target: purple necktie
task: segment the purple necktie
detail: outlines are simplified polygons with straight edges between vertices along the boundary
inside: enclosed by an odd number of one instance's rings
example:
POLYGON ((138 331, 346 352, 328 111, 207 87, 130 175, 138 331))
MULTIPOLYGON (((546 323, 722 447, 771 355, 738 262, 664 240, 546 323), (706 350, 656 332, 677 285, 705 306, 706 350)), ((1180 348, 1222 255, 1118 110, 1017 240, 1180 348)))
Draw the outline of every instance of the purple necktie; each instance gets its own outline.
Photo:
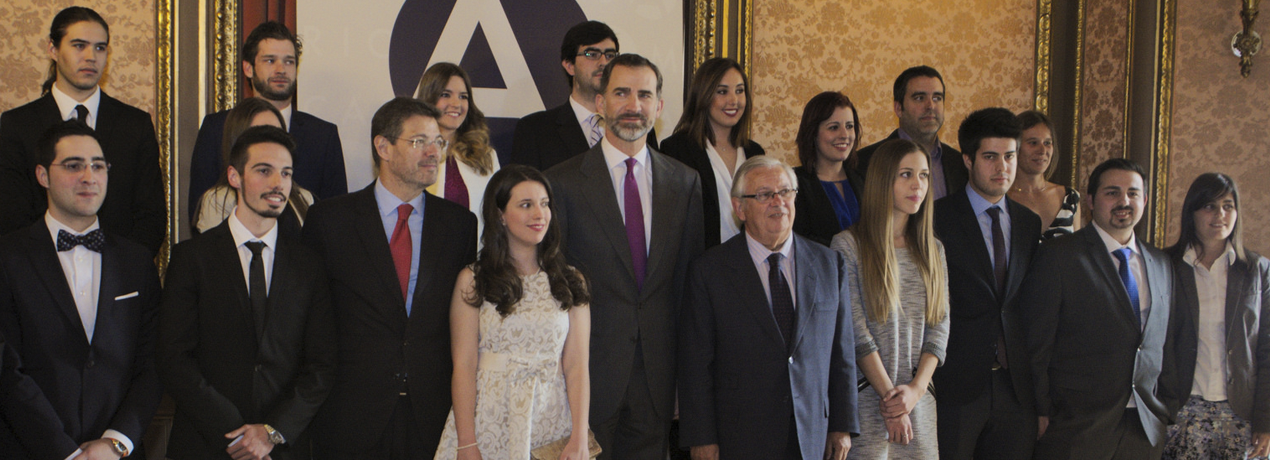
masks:
POLYGON ((642 290, 642 286, 645 278, 647 257, 646 248, 646 239, 642 206, 639 190, 634 173, 636 162, 635 158, 627 158, 626 163, 626 171, 624 183, 624 206, 626 233, 636 279, 637 287, 642 290))

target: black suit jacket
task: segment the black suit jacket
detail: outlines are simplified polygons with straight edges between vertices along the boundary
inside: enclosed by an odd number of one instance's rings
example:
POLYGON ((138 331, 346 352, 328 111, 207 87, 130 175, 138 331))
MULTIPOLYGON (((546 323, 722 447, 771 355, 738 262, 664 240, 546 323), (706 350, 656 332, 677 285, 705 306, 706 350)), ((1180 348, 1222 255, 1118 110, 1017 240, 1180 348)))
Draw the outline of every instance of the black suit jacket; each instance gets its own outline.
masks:
POLYGON ((797 305, 796 332, 789 347, 779 331, 766 294, 754 264, 743 232, 693 261, 679 332, 679 379, 680 439, 684 447, 719 444, 721 458, 782 458, 786 449, 785 438, 791 416, 795 422, 804 460, 822 459, 828 432, 859 433, 854 338, 846 264, 841 254, 798 236, 793 236, 797 305))
POLYGON ((134 444, 134 457, 143 451, 140 444, 163 393, 154 367, 155 320, 159 296, 158 276, 149 251, 137 244, 108 233, 103 247, 94 339, 89 343, 45 220, 41 220, 0 240, 0 330, 12 351, 5 360, 9 369, 1 379, 5 391, 0 392, 0 452, 5 459, 63 459, 84 442, 99 439, 108 428, 127 435, 134 444))
MULTIPOLYGON (((155 255, 167 234, 167 210, 163 179, 160 169, 158 144, 149 114, 115 99, 102 92, 96 120, 96 132, 106 159, 110 164, 106 196, 98 213, 101 229, 142 244, 155 255)), ((35 178, 39 140, 51 126, 62 121, 57 104, 50 93, 32 102, 0 114, 0 198, 0 234, 5 234, 30 225, 43 218, 47 205, 46 191, 35 178)))
MULTIPOLYGON (((508 164, 521 164, 535 167, 541 171, 545 171, 567 159, 585 152, 590 149, 586 135, 579 124, 570 102, 566 100, 563 105, 547 110, 533 113, 522 118, 517 122, 512 139, 512 151, 508 160, 508 164)), ((652 150, 657 148, 656 132, 654 128, 647 136, 647 143, 652 150)))
POLYGON ((652 180, 652 219, 645 279, 642 290, 637 286, 623 218, 610 174, 600 144, 583 154, 569 159, 546 172, 555 192, 555 218, 558 222, 567 259, 590 280, 592 287, 592 314, 590 354, 591 401, 590 419, 593 424, 607 420, 616 414, 630 380, 637 342, 642 348, 647 378, 655 411, 667 421, 673 417, 676 327, 689 262, 703 252, 701 189, 697 174, 689 167, 653 150, 649 151, 652 180))
POLYGON ((226 434, 246 424, 267 423, 289 440, 270 454, 275 458, 291 458, 290 449, 299 441, 330 390, 336 359, 336 341, 327 278, 317 255, 294 239, 278 237, 270 282, 265 323, 256 325, 243 268, 227 221, 205 233, 176 245, 167 272, 159 320, 159 365, 164 385, 177 404, 168 453, 170 459, 228 458, 226 434))
POLYGON ((452 364, 449 321, 450 302, 459 271, 476 260, 476 217, 464 207, 426 193, 418 273, 411 314, 407 318, 405 305, 377 205, 373 183, 363 190, 317 203, 310 210, 302 231, 307 243, 321 255, 329 277, 340 345, 338 366, 332 391, 315 422, 314 441, 337 444, 342 451, 364 450, 374 445, 382 436, 406 379, 416 425, 425 446, 436 446, 451 406, 452 364))
MULTIPOLYGON (((945 196, 953 193, 964 188, 968 182, 969 174, 966 168, 960 152, 945 143, 941 142, 942 157, 941 162, 944 174, 945 184, 947 188, 945 196)), ((860 149, 856 152, 857 158, 857 172, 860 177, 867 178, 867 167, 872 155, 880 145, 887 141, 900 138, 898 130, 894 130, 888 137, 883 140, 860 149)))
MULTIPOLYGON (((720 203, 716 191, 718 186, 714 176, 713 166, 704 147, 698 146, 686 131, 680 131, 661 142, 661 147, 666 155, 681 162, 697 171, 701 183, 705 248, 710 248, 721 244, 720 225, 720 207, 731 209, 731 202, 720 203)), ((738 158, 737 167, 745 160, 756 155, 765 155, 765 150, 757 142, 750 141, 743 148, 746 158, 738 158)))
MULTIPOLYGON (((833 237, 845 229, 841 228, 836 214, 827 194, 818 177, 804 165, 794 168, 795 175, 798 181, 798 192, 795 199, 795 219, 792 231, 828 247, 833 237)), ((848 185, 854 193, 858 204, 863 192, 863 179, 853 170, 846 168, 848 185)))
MULTIPOLYGON (((297 142, 297 151, 293 162, 295 183, 312 192, 317 199, 324 199, 348 193, 342 146, 336 125, 304 112, 293 110, 289 132, 297 142)), ((225 167, 222 163, 222 142, 225 123, 229 110, 208 114, 200 127, 191 159, 188 207, 191 219, 195 218, 193 213, 203 194, 215 185, 225 167)))
POLYGON ((1027 208, 1008 198, 1004 198, 1010 220, 1009 251, 1005 292, 997 292, 994 270, 990 256, 992 249, 986 245, 965 187, 935 202, 935 233, 944 246, 948 268, 949 301, 951 318, 946 363, 935 371, 933 379, 941 404, 961 405, 971 402, 986 391, 992 380, 992 367, 996 360, 996 348, 1000 331, 1004 329, 1010 376, 1016 397, 1024 408, 1034 407, 1025 338, 1017 300, 1019 290, 1041 236, 1039 217, 1027 208))
POLYGON ((1066 458, 1109 458, 1118 446, 1115 428, 1125 414, 1127 403, 1133 398, 1146 438, 1154 445, 1164 442, 1166 425, 1174 419, 1171 410, 1184 395, 1176 387, 1176 358, 1169 343, 1173 306, 1171 261, 1160 251, 1138 240, 1152 302, 1144 333, 1134 319, 1127 294, 1111 256, 1093 224, 1067 236, 1042 243, 1022 287, 1018 301, 1025 324, 1037 415, 1049 417, 1050 425, 1035 447, 1035 459, 1066 458))

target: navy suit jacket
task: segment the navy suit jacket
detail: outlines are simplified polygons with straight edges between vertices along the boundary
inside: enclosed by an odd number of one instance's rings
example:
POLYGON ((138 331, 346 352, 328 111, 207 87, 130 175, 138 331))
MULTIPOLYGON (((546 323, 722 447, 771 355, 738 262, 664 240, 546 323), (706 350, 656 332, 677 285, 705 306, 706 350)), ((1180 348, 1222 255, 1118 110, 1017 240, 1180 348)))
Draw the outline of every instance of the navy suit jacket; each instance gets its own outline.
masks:
MULTIPOLYGON (((102 90, 96 121, 96 132, 106 159, 111 165, 108 175, 107 194, 98 213, 101 229, 127 238, 144 246, 153 254, 157 253, 167 234, 167 207, 156 136, 149 114, 109 96, 102 90)), ((62 121, 56 102, 50 93, 32 102, 0 114, 0 198, 0 235, 26 227, 42 219, 47 208, 46 190, 36 181, 35 168, 37 161, 39 140, 51 126, 62 121)))
MULTIPOLYGON (((570 102, 566 101, 563 105, 547 110, 528 115, 518 120, 513 134, 512 151, 507 164, 521 164, 535 167, 541 171, 545 171, 567 159, 585 152, 590 149, 586 135, 579 124, 570 102)), ((650 148, 657 149, 656 132, 654 128, 647 136, 647 142, 650 148)))
MULTIPOLYGON (((297 149, 293 163, 295 183, 313 193, 317 199, 324 199, 348 193, 342 148, 337 126, 307 113, 294 110, 288 130, 297 143, 297 149)), ((223 170, 222 159, 222 145, 224 126, 228 114, 227 110, 207 115, 199 130, 190 165, 190 193, 188 199, 189 218, 194 219, 193 213, 204 192, 214 186, 223 170)))
POLYGON ((683 447, 718 444, 721 458, 781 458, 786 447, 784 436, 792 414, 797 425, 798 441, 805 460, 822 459, 828 432, 859 433, 854 338, 846 264, 841 254, 793 234, 797 298, 795 333, 790 347, 780 333, 759 276, 749 252, 744 232, 713 248, 693 262, 679 329, 679 377, 680 437, 683 447))
POLYGON ((0 330, 13 353, 6 352, 4 377, 0 377, 0 454, 7 459, 64 459, 82 443, 100 438, 107 429, 114 429, 131 438, 136 452, 131 457, 144 456, 140 441, 158 405, 162 392, 154 363, 156 313, 159 297, 159 281, 150 253, 140 245, 108 233, 101 254, 101 270, 94 338, 89 343, 46 223, 43 219, 0 240, 0 330))

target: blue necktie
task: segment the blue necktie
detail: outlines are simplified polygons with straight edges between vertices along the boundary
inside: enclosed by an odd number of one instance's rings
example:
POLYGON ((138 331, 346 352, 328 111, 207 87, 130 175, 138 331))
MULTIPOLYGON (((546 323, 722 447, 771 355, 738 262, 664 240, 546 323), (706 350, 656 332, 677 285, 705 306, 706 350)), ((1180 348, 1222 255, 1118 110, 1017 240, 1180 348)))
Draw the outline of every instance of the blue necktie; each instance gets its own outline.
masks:
POLYGON ((1137 281, 1129 267, 1129 258, 1132 251, 1128 248, 1122 248, 1112 252, 1120 262, 1119 271, 1119 275, 1124 285, 1128 295, 1133 312, 1136 326, 1141 330, 1141 315, 1139 294, 1137 281))

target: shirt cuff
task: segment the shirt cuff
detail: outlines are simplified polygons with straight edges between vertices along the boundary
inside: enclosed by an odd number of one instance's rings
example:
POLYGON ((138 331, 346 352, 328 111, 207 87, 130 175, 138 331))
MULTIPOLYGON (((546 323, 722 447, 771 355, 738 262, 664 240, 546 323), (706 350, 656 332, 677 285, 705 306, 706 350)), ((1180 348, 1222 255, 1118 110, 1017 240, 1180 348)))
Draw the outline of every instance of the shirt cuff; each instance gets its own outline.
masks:
POLYGON ((134 446, 131 440, 127 436, 122 433, 112 429, 107 429, 101 438, 106 439, 113 439, 118 441, 123 444, 130 457, 134 452, 134 446))
POLYGON ((65 460, 70 460, 79 455, 83 452, 82 449, 77 449, 65 458, 65 460))

